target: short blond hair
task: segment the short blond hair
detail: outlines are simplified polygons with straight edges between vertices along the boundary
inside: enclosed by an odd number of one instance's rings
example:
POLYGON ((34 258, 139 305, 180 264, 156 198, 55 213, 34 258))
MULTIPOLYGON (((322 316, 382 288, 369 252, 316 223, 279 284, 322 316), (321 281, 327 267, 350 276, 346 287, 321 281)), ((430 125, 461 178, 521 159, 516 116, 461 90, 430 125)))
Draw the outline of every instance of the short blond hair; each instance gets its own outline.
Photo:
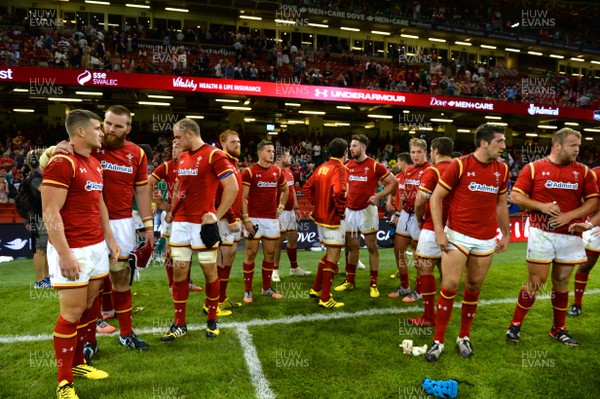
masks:
POLYGON ((425 151, 427 151, 427 143, 424 139, 416 138, 412 138, 409 142, 409 148, 414 146, 419 147, 420 147, 425 151))

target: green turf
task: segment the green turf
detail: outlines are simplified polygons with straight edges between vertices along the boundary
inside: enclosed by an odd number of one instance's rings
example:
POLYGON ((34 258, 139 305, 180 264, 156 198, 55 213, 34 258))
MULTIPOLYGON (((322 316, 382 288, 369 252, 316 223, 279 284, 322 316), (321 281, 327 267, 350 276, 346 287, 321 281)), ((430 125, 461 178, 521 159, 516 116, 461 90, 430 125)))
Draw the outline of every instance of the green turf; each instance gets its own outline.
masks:
MULTIPOLYGON (((460 385, 458 398, 596 398, 600 383, 595 375, 600 366, 598 333, 600 296, 593 293, 584 298, 584 311, 578 319, 568 319, 569 331, 582 343, 580 348, 569 348, 550 339, 547 334, 552 321, 550 300, 538 300, 524 322, 521 344, 508 344, 504 334, 514 309, 514 302, 479 306, 472 333, 475 357, 464 360, 457 355, 454 342, 459 327, 460 309, 455 309, 447 333, 446 350, 437 364, 429 364, 423 358, 404 355, 399 345, 405 339, 413 339, 416 345, 430 344, 432 329, 409 327, 404 320, 408 316, 418 315, 417 311, 404 311, 415 307, 386 297, 399 283, 387 277, 393 272, 393 252, 389 249, 381 249, 380 298, 372 300, 368 293, 368 271, 358 271, 356 291, 335 293, 336 300, 345 301, 345 308, 332 311, 321 309, 307 295, 313 278, 289 278, 285 253, 282 262, 282 282, 273 286, 287 297, 280 302, 260 296, 260 266, 256 271, 253 304, 237 310, 233 316, 222 319, 220 337, 210 342, 200 329, 205 323, 199 308, 205 293, 191 292, 188 304, 189 335, 170 344, 159 343, 160 332, 166 331, 172 320, 173 312, 163 267, 156 264, 142 272, 142 281, 133 284, 134 328, 158 331, 140 335, 152 346, 147 353, 136 353, 119 346, 116 337, 99 337, 100 351, 95 359, 96 366, 109 372, 111 378, 100 381, 75 380, 81 398, 254 398, 255 392, 234 323, 264 320, 248 327, 270 389, 279 398, 388 398, 411 399, 428 397, 419 386, 423 378, 467 380, 475 386, 460 385), (295 316, 330 315, 343 312, 346 316, 376 309, 389 312, 385 314, 272 324, 268 321, 295 316)), ((33 272, 30 260, 0 264, 0 290, 4 322, 0 327, 0 336, 51 334, 58 311, 56 291, 32 289, 33 272)), ((0 344, 1 398, 48 398, 54 395, 56 370, 51 340, 0 344)), ((496 257, 482 291, 481 301, 516 297, 526 277, 525 244, 512 243, 509 251, 496 257)), ((243 293, 241 257, 239 253, 230 282, 230 297, 240 301, 243 293)), ((321 252, 300 251, 298 257, 301 266, 314 272, 321 252)), ((587 288, 593 290, 599 286, 600 278, 593 271, 587 288)), ((204 281, 197 266, 191 274, 197 283, 204 281)), ((550 285, 545 285, 541 293, 550 294, 550 285)), ((337 275, 334 285, 342 282, 343 276, 337 275)), ((366 263, 366 252, 361 259, 366 263)))

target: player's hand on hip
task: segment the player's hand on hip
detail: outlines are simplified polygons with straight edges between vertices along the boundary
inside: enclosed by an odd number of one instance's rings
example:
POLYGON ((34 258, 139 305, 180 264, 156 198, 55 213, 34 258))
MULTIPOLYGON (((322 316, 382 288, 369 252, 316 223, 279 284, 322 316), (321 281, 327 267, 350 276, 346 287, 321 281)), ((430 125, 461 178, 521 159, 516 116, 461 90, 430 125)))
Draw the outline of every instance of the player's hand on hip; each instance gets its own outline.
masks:
POLYGON ((172 223, 173 219, 173 215, 172 215, 171 211, 167 211, 167 214, 165 216, 165 221, 168 223, 172 223))
POLYGON ((510 237, 507 235, 508 236, 503 236, 503 238, 498 242, 496 247, 495 249, 495 253, 500 253, 506 251, 508 246, 510 237))
POLYGON ((61 271, 61 275, 66 278, 70 280, 75 280, 79 279, 80 272, 80 268, 77 260, 73 253, 69 251, 69 253, 65 255, 59 257, 59 266, 61 271))
MULTIPOLYGON (((574 223, 570 225, 568 231, 571 233, 577 233, 587 231, 593 229, 593 227, 590 222, 587 222, 583 223, 574 223)), ((591 234, 596 235, 600 235, 599 229, 597 229, 591 234)))
POLYGON ((448 237, 444 231, 436 231, 435 234, 436 244, 441 248, 439 249, 443 252, 447 252, 448 241, 448 237))
POLYGON ((369 198, 369 203, 372 205, 377 205, 378 201, 375 195, 374 195, 369 198))
POLYGON ((69 141, 64 140, 59 143, 56 146, 53 152, 53 155, 60 154, 72 154, 74 153, 73 146, 69 141))

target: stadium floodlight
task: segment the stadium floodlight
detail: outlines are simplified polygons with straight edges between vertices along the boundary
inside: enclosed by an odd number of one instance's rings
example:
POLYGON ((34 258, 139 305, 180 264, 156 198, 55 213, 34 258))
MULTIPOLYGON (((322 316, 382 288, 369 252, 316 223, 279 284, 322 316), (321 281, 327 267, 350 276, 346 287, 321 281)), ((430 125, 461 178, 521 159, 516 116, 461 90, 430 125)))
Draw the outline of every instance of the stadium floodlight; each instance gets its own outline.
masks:
POLYGON ((584 58, 576 57, 571 57, 570 59, 573 61, 580 62, 584 62, 585 60, 584 58))
POLYGON ((483 45, 479 46, 482 48, 495 50, 496 48, 497 50, 497 47, 492 45, 481 44, 483 45))
POLYGON ((543 56, 543 53, 535 51, 528 51, 528 54, 531 55, 539 56, 543 56))
POLYGON ((217 102, 228 103, 239 103, 240 101, 241 100, 231 99, 223 99, 219 98, 214 100, 217 102))
POLYGON ((336 106, 337 109, 344 110, 352 110, 352 107, 348 106, 336 106))
POLYGON ((287 120, 287 124, 289 125, 296 124, 305 124, 305 121, 303 120, 295 120, 289 119, 291 120, 287 120))
POLYGON ((488 115, 484 117, 485 119, 496 120, 501 120, 502 118, 503 117, 497 116, 488 115))
POLYGON ((588 132, 599 133, 600 131, 600 129, 596 128, 585 128, 582 130, 588 132))
POLYGON ((437 118, 431 118, 430 120, 431 122, 444 123, 452 123, 453 121, 453 119, 437 118))
POLYGON ((520 49, 510 48, 505 48, 505 51, 509 52, 520 53, 521 51, 520 49))
POLYGON ((460 41, 455 41, 455 44, 465 46, 472 46, 472 43, 460 41))
POLYGON ((415 39, 419 39, 419 36, 415 35, 407 34, 401 34, 400 36, 404 38, 415 39))
POLYGON ((222 109, 229 110, 249 111, 253 110, 252 109, 251 107, 237 106, 222 106, 222 109))
POLYGON ((204 116, 200 115, 186 115, 186 118, 191 119, 197 119, 199 120, 204 119, 204 116))
POLYGON ((89 0, 88 0, 83 1, 88 4, 103 5, 110 5, 110 2, 105 1, 89 0))
POLYGON ((341 30, 357 32, 360 32, 360 29, 356 28, 348 27, 341 26, 343 27, 340 27, 341 30))
POLYGON ((149 9, 152 8, 148 5, 135 4, 129 3, 125 3, 126 7, 135 8, 149 9))
POLYGON ((557 129, 558 127, 554 125, 547 125, 541 124, 536 126, 538 127, 536 128, 543 129, 557 129))
POLYGON ((446 41, 445 39, 435 38, 429 37, 431 38, 428 38, 429 41, 438 42, 445 43, 446 41))
POLYGON ((392 115, 374 114, 369 114, 367 115, 369 118, 382 119, 392 119, 393 117, 392 115))
POLYGON ((460 133, 471 133, 471 130, 469 129, 457 129, 457 132, 460 133))
POLYGON ((168 11, 179 12, 184 13, 188 13, 189 11, 189 9, 178 8, 166 7, 165 6, 165 10, 168 11))
POLYGON ((146 101, 138 101, 139 106, 140 105, 155 106, 169 106, 172 105, 168 102, 164 102, 146 101))
POLYGON ((575 122, 565 122, 564 125, 567 126, 579 126, 579 123, 575 122))
POLYGON ((313 27, 324 28, 329 28, 329 25, 326 24, 312 23, 309 22, 308 25, 313 27))
POLYGON ((526 133, 525 135, 528 137, 538 137, 538 134, 536 133, 526 133))
POLYGON ((594 60, 592 60, 591 63, 594 64, 600 65, 600 61, 594 60))
POLYGON ((285 106, 292 107, 299 107, 302 105, 299 103, 286 102, 285 105, 285 106))
POLYGON ((371 33, 376 34, 388 36, 392 34, 389 32, 382 31, 372 30, 371 33))
POLYGON ((432 131, 433 129, 433 127, 427 126, 421 126, 417 129, 419 130, 428 131, 432 131))
POLYGON ((59 97, 48 97, 47 100, 49 101, 68 102, 82 102, 83 100, 79 98, 75 98, 59 97))
POLYGON ((595 140, 591 137, 586 137, 583 139, 590 141, 595 140))
POLYGON ((548 55, 552 58, 560 59, 564 59, 565 57, 563 55, 553 54, 548 55))
POLYGON ((75 91, 75 94, 83 96, 95 96, 102 97, 103 95, 103 93, 102 92, 86 91, 75 91))
POLYGON ((296 21, 294 20, 279 19, 275 19, 274 22, 282 24, 295 25, 296 23, 296 21))
POLYGON ((25 113, 32 113, 36 111, 33 109, 15 108, 13 110, 14 112, 25 113))
POLYGON ((16 93, 29 93, 29 90, 28 89, 20 88, 17 88, 13 89, 13 92, 16 93))
POLYGON ((257 120, 254 118, 244 118, 244 122, 254 122, 257 120))
POLYGON ((502 126, 508 126, 508 123, 504 122, 487 122, 487 124, 502 126))
POLYGON ((305 110, 301 110, 297 112, 301 113, 299 114, 316 115, 324 115, 327 113, 324 111, 319 111, 305 110))
POLYGON ((252 20, 261 21, 262 19, 262 17, 259 17, 247 15, 240 15, 239 18, 242 19, 252 20))
POLYGON ((147 96, 148 98, 157 99, 165 99, 170 100, 174 99, 174 97, 170 95, 162 95, 148 94, 147 96))

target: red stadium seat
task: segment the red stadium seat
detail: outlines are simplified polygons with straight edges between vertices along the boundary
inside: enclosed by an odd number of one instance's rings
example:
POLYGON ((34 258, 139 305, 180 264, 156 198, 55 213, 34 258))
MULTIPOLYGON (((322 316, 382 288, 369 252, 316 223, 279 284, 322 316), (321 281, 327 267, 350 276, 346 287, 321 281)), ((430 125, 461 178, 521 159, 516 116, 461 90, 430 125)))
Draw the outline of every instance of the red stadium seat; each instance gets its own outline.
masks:
POLYGON ((12 213, 10 214, 0 214, 0 224, 14 223, 14 217, 12 213))

